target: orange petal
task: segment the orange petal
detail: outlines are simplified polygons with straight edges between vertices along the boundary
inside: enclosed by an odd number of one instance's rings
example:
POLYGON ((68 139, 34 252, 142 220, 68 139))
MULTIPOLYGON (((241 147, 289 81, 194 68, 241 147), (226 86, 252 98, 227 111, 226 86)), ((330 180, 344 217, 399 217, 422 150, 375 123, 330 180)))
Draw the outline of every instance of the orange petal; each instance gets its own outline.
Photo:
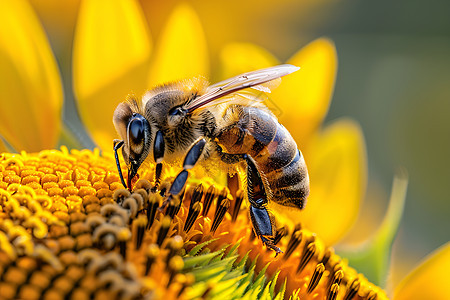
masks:
POLYGON ((194 10, 186 4, 182 4, 177 6, 168 21, 162 33, 150 71, 150 77, 149 86, 152 86, 170 81, 202 75, 207 77, 209 73, 209 65, 207 45, 200 21, 194 10))
POLYGON ((250 71, 261 69, 279 64, 279 61, 269 52, 263 48, 250 43, 233 43, 225 46, 220 55, 221 63, 221 79, 231 78, 231 77, 250 71))
POLYGON ((448 273, 450 269, 450 241, 433 253, 404 279, 395 290, 394 297, 395 300, 411 299, 450 299, 450 286, 448 280, 448 273))
POLYGON ((0 133, 16 150, 37 151, 42 149, 55 147, 58 139, 60 124, 60 117, 63 98, 62 89, 57 66, 45 33, 35 13, 26 1, 19 0, 17 1, 1 1, 0 6, 0 64, 2 68, 0 75, 0 97, 1 101, 0 120, 0 133))
POLYGON ((301 221, 304 226, 319 235, 324 241, 326 245, 334 245, 351 228, 357 216, 362 198, 364 194, 367 182, 367 166, 365 145, 362 131, 357 123, 348 119, 342 119, 328 126, 314 138, 305 153, 305 158, 309 171, 311 186, 311 192, 306 206, 301 215, 301 221))
POLYGON ((279 119, 291 133, 296 141, 301 145, 306 144, 306 140, 318 127, 327 113, 334 87, 337 68, 337 55, 333 42, 325 38, 321 38, 312 42, 303 48, 290 59, 288 63, 301 67, 300 70, 283 78, 282 84, 274 91, 272 96, 280 107, 282 114, 279 119))
POLYGON ((81 4, 74 42, 73 58, 74 88, 82 119, 97 143, 103 149, 112 149, 112 141, 116 136, 112 121, 113 112, 118 103, 124 100, 127 94, 131 92, 142 93, 146 90, 146 77, 151 50, 151 43, 144 15, 136 1, 121 0, 115 1, 99 0, 97 1, 85 1, 81 4))

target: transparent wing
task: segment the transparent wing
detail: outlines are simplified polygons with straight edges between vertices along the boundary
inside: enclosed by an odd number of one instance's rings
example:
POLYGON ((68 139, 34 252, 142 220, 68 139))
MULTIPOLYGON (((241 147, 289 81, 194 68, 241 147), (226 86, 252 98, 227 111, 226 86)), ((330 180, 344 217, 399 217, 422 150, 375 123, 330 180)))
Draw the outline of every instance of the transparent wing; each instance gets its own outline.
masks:
POLYGON ((277 66, 259 70, 246 73, 240 75, 220 82, 212 85, 208 87, 206 93, 198 97, 187 104, 185 108, 190 112, 211 103, 213 101, 240 90, 252 87, 260 91, 262 90, 266 92, 270 90, 270 86, 264 85, 263 84, 289 74, 298 70, 299 67, 287 64, 277 66))

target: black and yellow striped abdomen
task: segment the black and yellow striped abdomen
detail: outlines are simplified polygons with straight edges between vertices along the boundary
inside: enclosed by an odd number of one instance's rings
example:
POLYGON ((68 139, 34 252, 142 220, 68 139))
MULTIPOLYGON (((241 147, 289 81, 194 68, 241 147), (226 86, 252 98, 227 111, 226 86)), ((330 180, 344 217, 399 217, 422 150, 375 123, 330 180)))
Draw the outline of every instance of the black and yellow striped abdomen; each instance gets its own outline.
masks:
POLYGON ((241 106, 232 108, 228 113, 233 114, 238 114, 239 118, 231 124, 228 124, 228 128, 219 135, 218 139, 220 144, 224 147, 226 152, 230 154, 248 154, 254 159, 262 176, 266 178, 268 186, 272 194, 272 201, 284 206, 303 208, 309 193, 309 179, 306 165, 303 157, 290 133, 277 120, 271 113, 262 108, 241 106))

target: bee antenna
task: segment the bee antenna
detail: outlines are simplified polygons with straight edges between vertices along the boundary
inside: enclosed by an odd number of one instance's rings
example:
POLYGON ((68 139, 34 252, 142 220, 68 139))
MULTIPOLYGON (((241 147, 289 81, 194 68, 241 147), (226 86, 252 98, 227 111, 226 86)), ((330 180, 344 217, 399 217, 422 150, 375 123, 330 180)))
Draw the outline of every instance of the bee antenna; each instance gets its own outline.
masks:
POLYGON ((114 151, 116 163, 121 181, 124 187, 127 188, 127 186, 123 177, 122 171, 121 168, 117 151, 124 145, 124 141, 122 140, 114 140, 114 151))

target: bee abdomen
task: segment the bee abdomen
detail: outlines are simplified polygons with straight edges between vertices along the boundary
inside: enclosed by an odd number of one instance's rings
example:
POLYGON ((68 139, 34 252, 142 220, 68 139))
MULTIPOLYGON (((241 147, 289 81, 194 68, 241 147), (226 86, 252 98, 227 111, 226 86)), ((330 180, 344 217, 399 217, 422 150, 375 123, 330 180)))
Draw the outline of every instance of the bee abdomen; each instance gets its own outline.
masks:
POLYGON ((291 135, 282 125, 278 123, 276 133, 272 141, 266 145, 265 149, 261 150, 255 159, 259 166, 266 176, 269 186, 272 191, 274 201, 281 205, 293 207, 303 208, 309 193, 309 179, 306 165, 303 157, 291 135))
POLYGON ((309 179, 306 165, 303 157, 290 133, 276 119, 273 115, 266 111, 257 107, 232 107, 227 110, 224 119, 234 120, 231 116, 235 116, 238 121, 227 125, 223 131, 216 137, 226 153, 231 154, 248 154, 253 157, 259 169, 265 176, 273 196, 272 200, 281 205, 293 207, 303 208, 309 193, 309 179))

